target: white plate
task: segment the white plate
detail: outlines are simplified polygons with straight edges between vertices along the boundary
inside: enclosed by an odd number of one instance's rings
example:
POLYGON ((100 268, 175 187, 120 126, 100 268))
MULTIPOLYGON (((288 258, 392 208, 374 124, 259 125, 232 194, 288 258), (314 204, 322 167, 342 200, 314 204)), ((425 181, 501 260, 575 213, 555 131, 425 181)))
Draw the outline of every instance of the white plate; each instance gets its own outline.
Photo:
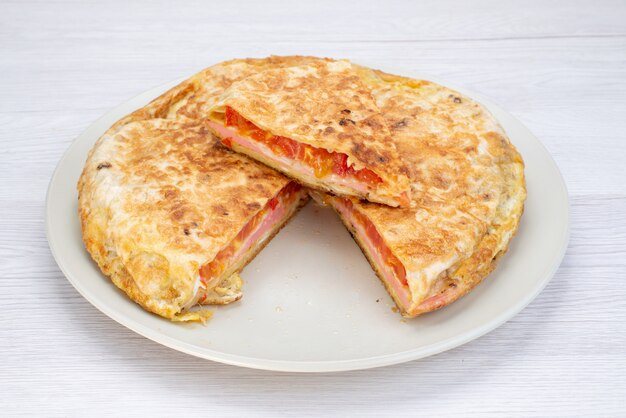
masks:
POLYGON ((146 312, 120 292, 99 270, 83 247, 78 217, 76 184, 89 150, 100 135, 114 122, 181 80, 149 91, 117 107, 91 125, 69 148, 61 160, 50 182, 47 198, 47 233, 50 246, 58 265, 75 288, 98 309, 121 324, 154 341, 189 354, 224 363, 268 370, 318 372, 363 369, 399 363, 424 357, 456 347, 481 336, 507 321, 525 307, 545 286, 558 268, 566 249, 568 240, 568 195, 558 168, 544 147, 522 124, 495 104, 470 92, 465 94, 478 99, 494 113, 525 160, 528 196, 520 230, 494 273, 469 295, 444 309, 412 320, 403 320, 399 314, 392 312, 393 303, 355 243, 332 211, 310 204, 243 270, 244 296, 240 301, 224 307, 216 307, 214 316, 207 325, 173 323, 146 312))

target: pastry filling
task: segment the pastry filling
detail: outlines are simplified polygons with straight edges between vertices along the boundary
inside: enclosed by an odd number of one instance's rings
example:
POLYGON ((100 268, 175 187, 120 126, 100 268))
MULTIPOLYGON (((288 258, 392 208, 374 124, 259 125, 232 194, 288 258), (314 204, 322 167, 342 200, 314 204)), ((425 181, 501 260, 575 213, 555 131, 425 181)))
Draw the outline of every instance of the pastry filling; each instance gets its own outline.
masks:
MULTIPOLYGON (((214 259, 199 269, 200 285, 204 290, 213 288, 219 281, 225 272, 229 271, 251 247, 262 242, 266 239, 277 224, 281 224, 293 211, 302 199, 306 197, 306 193, 301 186, 294 182, 289 182, 276 196, 269 200, 264 208, 260 211, 246 224, 232 241, 216 255, 214 259)), ((205 293, 197 303, 201 303, 207 298, 205 293)))
POLYGON ((406 309, 410 304, 410 292, 408 283, 406 277, 406 270, 404 266, 388 247, 374 225, 367 216, 355 209, 351 199, 344 198, 332 197, 331 203, 344 219, 348 220, 356 231, 359 237, 370 256, 372 262, 376 264, 380 273, 395 297, 396 301, 400 305, 406 309))
MULTIPOLYGON (((274 135, 258 127, 243 117, 230 107, 226 107, 224 125, 236 128, 238 134, 245 136, 265 145, 276 155, 297 161, 312 168, 314 175, 319 179, 332 173, 341 177, 351 178, 375 187, 382 182, 381 178, 371 170, 367 169, 355 170, 352 166, 348 166, 348 156, 342 153, 332 152, 306 144, 295 141, 289 138, 274 135)), ((222 141, 228 146, 228 138, 222 141)))
MULTIPOLYGON (((371 170, 364 168, 358 170, 348 163, 348 155, 319 148, 281 136, 275 135, 258 127, 227 105, 224 113, 214 113, 209 124, 219 135, 223 144, 230 148, 234 147, 247 149, 271 161, 288 167, 295 172, 307 177, 324 178, 340 186, 346 187, 364 193, 377 189, 383 182, 382 178, 371 170)), ((398 198, 401 205, 405 206, 409 204, 408 196, 405 191, 398 198)))

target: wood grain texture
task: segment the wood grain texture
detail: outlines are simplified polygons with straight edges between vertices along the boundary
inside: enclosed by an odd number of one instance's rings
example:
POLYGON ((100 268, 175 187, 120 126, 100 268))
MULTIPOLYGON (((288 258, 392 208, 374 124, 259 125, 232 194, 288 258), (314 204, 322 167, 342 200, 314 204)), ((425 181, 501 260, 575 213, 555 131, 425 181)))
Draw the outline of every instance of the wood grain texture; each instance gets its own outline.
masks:
POLYGON ((271 416, 380 416, 386 414, 440 416, 626 416, 626 147, 626 1, 420 1, 358 2, 314 1, 285 4, 277 1, 183 2, 63 1, 0 1, 0 253, 1 305, 5 311, 0 326, 0 411, 2 416, 271 416), (432 76, 483 93, 517 116, 542 140, 563 171, 571 196, 572 237, 566 258, 552 282, 532 304, 511 321, 479 340, 427 359, 381 369, 335 374, 305 375, 262 372, 217 364, 175 352, 137 335, 104 316, 81 297, 63 277, 49 251, 44 232, 44 205, 47 183, 60 157, 71 141, 106 110, 151 87, 194 72, 220 59, 262 55, 295 53, 345 57, 367 64, 389 63, 390 67, 432 76))

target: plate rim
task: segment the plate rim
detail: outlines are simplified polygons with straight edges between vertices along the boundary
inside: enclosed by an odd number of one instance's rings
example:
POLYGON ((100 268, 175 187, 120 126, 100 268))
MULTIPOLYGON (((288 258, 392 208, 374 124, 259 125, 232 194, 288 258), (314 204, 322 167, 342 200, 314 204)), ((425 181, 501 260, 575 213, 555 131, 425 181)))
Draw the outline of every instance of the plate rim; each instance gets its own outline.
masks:
POLYGON ((495 109, 505 114, 526 131, 527 136, 532 137, 543 153, 556 175, 563 196, 566 209, 564 222, 565 226, 560 242, 560 247, 551 261, 542 278, 535 287, 521 299, 498 316, 478 326, 456 335, 420 348, 377 356, 344 360, 303 361, 265 359, 231 354, 206 348, 198 347, 147 327, 131 317, 126 316, 89 295, 79 280, 73 277, 59 253, 58 248, 51 231, 51 192, 56 185, 60 170, 72 152, 89 130, 121 108, 143 99, 151 100, 186 78, 177 78, 144 91, 111 108, 87 126, 71 143, 66 149, 56 166, 47 187, 45 209, 45 232, 49 247, 58 266, 65 277, 81 296, 102 313, 121 325, 148 339, 172 349, 197 357, 225 364, 261 370, 284 372, 336 372, 368 369, 387 366, 424 358, 458 347, 483 336, 509 321, 531 303, 546 287, 560 266, 568 248, 570 236, 570 201, 568 189, 563 176, 555 160, 545 146, 522 122, 491 99, 469 89, 461 88, 427 75, 420 75, 419 78, 429 80, 449 87, 462 93, 486 106, 491 111, 495 109))

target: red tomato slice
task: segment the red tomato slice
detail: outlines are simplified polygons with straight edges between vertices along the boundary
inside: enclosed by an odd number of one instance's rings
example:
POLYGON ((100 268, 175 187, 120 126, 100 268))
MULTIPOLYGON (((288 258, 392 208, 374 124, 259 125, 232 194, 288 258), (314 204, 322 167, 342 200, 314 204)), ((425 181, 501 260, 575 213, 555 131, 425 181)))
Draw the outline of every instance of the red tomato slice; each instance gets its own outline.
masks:
MULTIPOLYGON (((320 178, 332 173, 344 177, 354 177, 362 182, 375 186, 382 182, 381 178, 371 170, 367 169, 356 170, 347 164, 348 156, 342 153, 332 152, 306 144, 300 143, 289 138, 274 135, 258 127, 243 117, 230 107, 226 107, 225 116, 225 126, 235 126, 243 133, 249 135, 254 139, 269 146, 273 152, 281 156, 300 161, 314 169, 316 177, 320 178)), ((231 146, 232 142, 223 141, 225 145, 231 146)))
POLYGON ((340 176, 346 176, 348 171, 348 167, 347 163, 348 157, 346 154, 340 153, 334 153, 333 156, 334 163, 333 170, 334 173, 340 176))
POLYGON ((225 126, 238 126, 238 120, 239 116, 237 112, 236 112, 230 107, 226 107, 225 112, 225 126))
POLYGON ((368 169, 364 168, 365 169, 358 170, 355 175, 359 180, 372 185, 375 185, 383 181, 382 180, 377 174, 376 174, 372 171, 368 169))
POLYGON ((222 144, 229 148, 232 148, 232 138, 230 137, 226 137, 221 140, 222 144))
MULTIPOLYGON (((408 286, 408 283, 406 279, 406 269, 397 257, 396 257, 385 243, 383 239, 371 221, 364 215, 357 211, 353 211, 355 218, 364 228, 367 235, 379 252, 384 262, 393 269, 395 274, 398 279, 404 286, 408 286)), ((349 209, 353 210, 352 202, 348 199, 344 199, 344 202, 349 209)))
POLYGON ((298 153, 299 144, 297 142, 285 137, 279 136, 273 136, 273 140, 279 150, 281 155, 285 156, 291 159, 295 159, 298 153))
POLYGON ((300 190, 301 186, 295 182, 291 182, 286 186, 274 197, 268 201, 265 208, 257 213, 240 231, 230 244, 219 252, 212 261, 202 266, 199 270, 200 279, 202 283, 206 284, 209 280, 222 274, 227 267, 231 258, 246 240, 255 230, 261 222, 269 209, 274 210, 281 203, 287 205, 294 199, 296 192, 300 190))
POLYGON ((276 208, 278 205, 278 199, 277 197, 273 197, 268 203, 268 205, 271 209, 272 210, 276 209, 276 208))

